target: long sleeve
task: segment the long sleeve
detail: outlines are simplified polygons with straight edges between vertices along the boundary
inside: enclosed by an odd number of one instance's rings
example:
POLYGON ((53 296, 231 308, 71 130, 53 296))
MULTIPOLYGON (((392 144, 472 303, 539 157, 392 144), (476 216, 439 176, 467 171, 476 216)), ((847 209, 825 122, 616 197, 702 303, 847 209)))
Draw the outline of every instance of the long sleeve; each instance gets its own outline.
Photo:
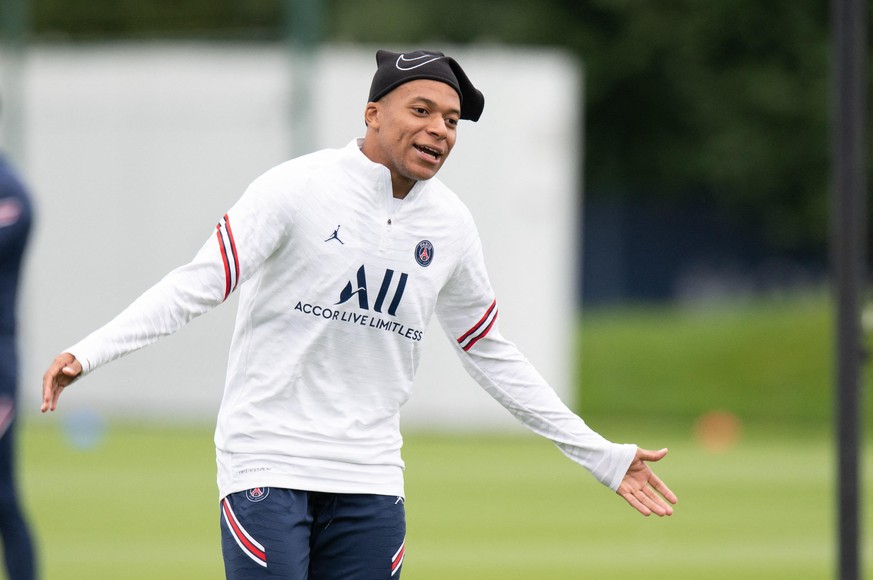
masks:
POLYGON ((455 347, 465 369, 489 394, 532 431, 554 442, 564 454, 590 471, 598 481, 616 491, 636 452, 636 446, 611 443, 588 427, 584 421, 570 410, 514 344, 500 334, 497 303, 489 282, 479 240, 477 235, 468 252, 439 296, 437 310, 441 325, 455 347))
POLYGON ((220 221, 192 261, 175 269, 144 293, 112 320, 67 350, 79 360, 86 373, 175 332, 192 320, 221 304, 239 285, 257 272, 259 266, 271 253, 287 233, 289 225, 288 214, 281 205, 281 190, 271 186, 268 174, 252 184, 242 197, 220 221))
POLYGON ((225 272, 221 264, 219 247, 214 237, 210 237, 191 262, 174 270, 149 289, 111 321, 67 350, 78 359, 87 373, 122 356, 151 344, 160 338, 175 332, 196 317, 219 305, 225 298, 225 272))

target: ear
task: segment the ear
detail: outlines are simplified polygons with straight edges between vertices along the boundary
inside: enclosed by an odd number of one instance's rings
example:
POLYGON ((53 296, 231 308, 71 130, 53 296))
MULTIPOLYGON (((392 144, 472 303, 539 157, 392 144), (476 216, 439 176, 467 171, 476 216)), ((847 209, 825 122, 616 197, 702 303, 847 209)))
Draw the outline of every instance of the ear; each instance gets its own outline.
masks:
POLYGON ((368 102, 365 111, 364 115, 365 125, 372 128, 377 128, 379 124, 379 104, 376 102, 368 102))

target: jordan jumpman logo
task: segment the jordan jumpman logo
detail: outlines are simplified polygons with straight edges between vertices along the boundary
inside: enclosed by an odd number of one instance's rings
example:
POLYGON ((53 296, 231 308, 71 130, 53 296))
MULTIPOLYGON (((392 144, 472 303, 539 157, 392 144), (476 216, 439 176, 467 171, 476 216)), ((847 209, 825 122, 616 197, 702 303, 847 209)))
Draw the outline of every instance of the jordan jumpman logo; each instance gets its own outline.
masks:
POLYGON ((330 237, 323 241, 327 242, 333 240, 337 240, 340 244, 345 245, 342 241, 338 236, 338 232, 340 227, 342 226, 338 225, 337 227, 331 235, 330 237))

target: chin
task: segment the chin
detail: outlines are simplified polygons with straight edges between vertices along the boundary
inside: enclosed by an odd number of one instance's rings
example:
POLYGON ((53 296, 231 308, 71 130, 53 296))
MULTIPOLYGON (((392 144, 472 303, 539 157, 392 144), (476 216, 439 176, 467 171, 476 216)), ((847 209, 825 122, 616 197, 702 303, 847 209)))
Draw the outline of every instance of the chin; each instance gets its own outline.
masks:
POLYGON ((418 170, 414 171, 407 171, 402 173, 402 177, 412 182, 428 180, 432 178, 436 175, 437 171, 425 171, 418 170))
POLYGON ((417 172, 418 176, 414 178, 417 180, 427 180, 433 178, 439 171, 442 165, 434 168, 430 168, 422 169, 417 172))

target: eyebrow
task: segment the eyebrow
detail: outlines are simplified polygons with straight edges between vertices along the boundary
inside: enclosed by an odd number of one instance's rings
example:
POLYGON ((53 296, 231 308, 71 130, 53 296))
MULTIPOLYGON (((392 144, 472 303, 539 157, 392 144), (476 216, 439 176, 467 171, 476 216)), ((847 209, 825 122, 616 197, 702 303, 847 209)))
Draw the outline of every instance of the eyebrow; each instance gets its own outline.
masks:
MULTIPOLYGON (((426 97, 421 96, 417 96, 410 99, 413 102, 419 101, 425 104, 431 108, 439 108, 438 104, 434 101, 426 97)), ((455 108, 451 108, 448 112, 460 116, 460 110, 455 108)))

